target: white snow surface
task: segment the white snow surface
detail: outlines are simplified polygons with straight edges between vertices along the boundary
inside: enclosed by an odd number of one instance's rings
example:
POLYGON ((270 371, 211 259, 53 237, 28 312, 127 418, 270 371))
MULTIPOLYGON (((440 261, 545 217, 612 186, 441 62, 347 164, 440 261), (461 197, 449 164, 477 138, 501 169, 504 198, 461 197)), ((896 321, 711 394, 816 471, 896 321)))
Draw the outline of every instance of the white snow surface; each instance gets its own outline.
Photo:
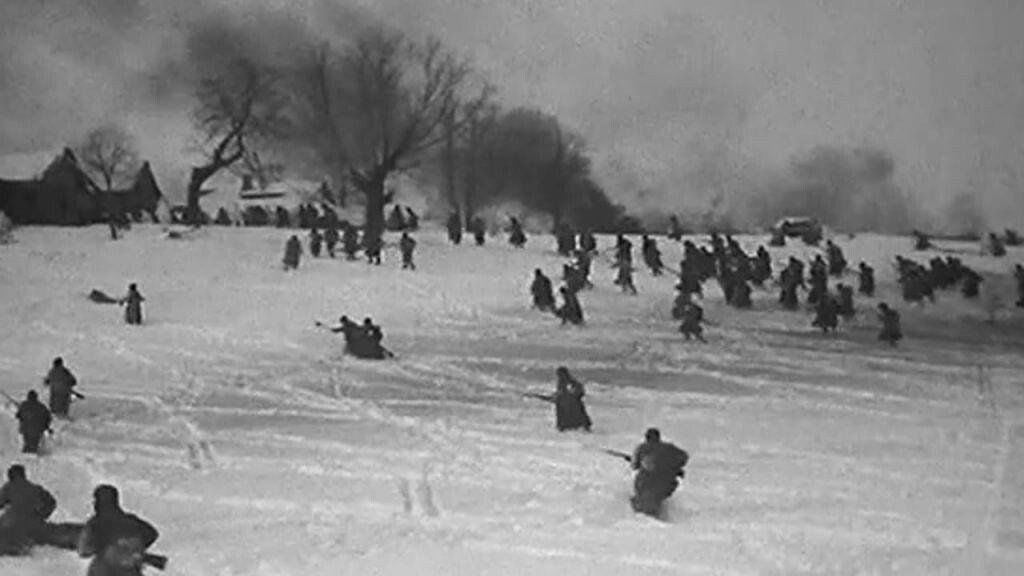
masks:
MULTIPOLYGON (((637 272, 638 297, 619 293, 607 257, 594 262, 595 289, 582 295, 588 326, 562 328, 553 317, 529 309, 528 283, 537 266, 556 279, 563 263, 550 236, 532 236, 523 251, 493 237, 486 247, 448 245, 441 230, 420 231, 416 272, 401 271, 392 237, 382 266, 305 256, 298 271, 284 272, 279 265, 289 230, 210 227, 171 240, 159 226, 142 226, 111 242, 106 228, 18 228, 17 242, 0 249, 0 388, 18 399, 40 383, 54 356, 63 356, 88 399, 74 403, 71 422, 60 423, 44 457, 22 457, 13 417, 0 416, 0 464, 21 463, 60 500, 54 520, 84 520, 90 511, 90 490, 101 481, 120 486, 125 507, 152 521, 162 533, 153 551, 171 556, 167 576, 389 575, 904 574, 1024 574, 1024 413, 1020 377, 1024 361, 1024 311, 1005 306, 990 325, 983 301, 967 302, 956 292, 940 292, 937 305, 908 306, 899 299, 891 260, 899 252, 921 261, 936 253, 909 252, 912 240, 865 235, 838 239, 852 264, 866 258, 878 269, 879 298, 858 300, 859 318, 827 337, 810 328, 811 313, 779 310, 776 292, 756 291, 752 311, 728 309, 715 282, 706 284, 707 344, 683 342, 670 315, 674 279, 637 272), (630 451, 650 425, 692 454, 687 477, 669 503, 669 523, 658 522, 630 511, 631 474, 626 463, 600 452, 601 447, 630 451), (594 433, 557 433, 550 405, 520 397, 523 391, 552 391, 556 366, 565 365, 586 384, 594 433), (382 324, 395 361, 373 362, 342 356, 340 337, 313 327, 314 319, 335 323, 341 314, 382 324), (91 288, 119 295, 134 281, 146 298, 144 327, 126 326, 119 307, 87 301, 91 288), (882 298, 902 311, 906 340, 895 350, 878 344, 873 306, 882 298)), ((39 547, 30 558, 0 558, 3 576, 83 574, 86 562, 67 551, 39 547)), ((980 256, 975 246, 938 243, 986 273, 985 290, 1015 300, 1010 268, 1024 256, 1017 247, 1003 260, 980 256)), ((817 250, 793 244, 772 251, 776 264, 795 252, 804 258, 817 250)), ((682 246, 661 238, 666 263, 678 265, 682 246)), ((750 250, 767 238, 741 238, 750 250)))

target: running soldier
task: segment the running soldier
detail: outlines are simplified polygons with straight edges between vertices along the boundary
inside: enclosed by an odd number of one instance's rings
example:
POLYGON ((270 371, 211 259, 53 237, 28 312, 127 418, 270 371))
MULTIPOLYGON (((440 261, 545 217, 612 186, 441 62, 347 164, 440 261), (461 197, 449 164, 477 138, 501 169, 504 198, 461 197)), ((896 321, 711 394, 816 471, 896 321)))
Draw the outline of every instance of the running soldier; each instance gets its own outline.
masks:
POLYGON ((133 514, 128 513, 121 508, 117 489, 109 485, 98 485, 93 492, 93 502, 94 514, 85 524, 77 544, 78 555, 84 558, 92 558, 87 572, 88 576, 141 576, 144 565, 152 562, 153 557, 145 551, 159 538, 159 533, 152 525, 133 514))
POLYGON ((343 249, 346 254, 346 259, 350 261, 355 260, 360 247, 360 239, 358 229, 353 225, 347 221, 342 223, 343 229, 343 233, 342 237, 343 249))
POLYGON ((300 262, 302 250, 301 243, 296 235, 293 235, 286 241, 285 252, 283 260, 284 270, 290 270, 297 269, 300 262))
POLYGON ((338 230, 336 226, 330 226, 325 230, 324 239, 327 252, 330 258, 334 258, 336 253, 336 247, 340 239, 338 230))
POLYGON ((77 379, 65 366, 62 358, 58 357, 53 360, 51 368, 45 377, 43 383, 50 390, 49 399, 49 410, 55 416, 61 418, 68 418, 69 410, 72 395, 78 395, 74 388, 77 384, 77 379))
POLYGON ((309 236, 310 254, 315 258, 319 257, 324 239, 316 227, 311 229, 309 236))
POLYGON ((523 230, 522 225, 516 217, 510 217, 509 237, 509 241, 515 248, 523 248, 527 240, 527 238, 523 230))
POLYGON ((543 274, 542 270, 538 268, 535 271, 534 278, 530 287, 533 303, 533 307, 542 311, 553 311, 555 306, 552 284, 549 278, 543 274))
POLYGON ((130 325, 142 325, 142 303, 146 300, 139 292, 135 283, 131 283, 128 288, 128 294, 120 301, 125 307, 125 322, 130 325))
POLYGON ((399 243, 402 256, 402 269, 416 270, 416 267, 413 261, 413 253, 416 246, 416 242, 407 232, 403 231, 402 236, 399 243))
POLYGON ((0 489, 0 507, 3 511, 0 515, 0 556, 19 556, 28 554, 34 545, 46 541, 46 522, 56 508, 57 503, 52 494, 43 487, 28 480, 24 466, 16 464, 9 467, 7 471, 7 481, 0 489))
POLYGON ((38 454, 42 438, 45 432, 49 431, 52 421, 51 412, 38 399, 38 393, 34 390, 29 390, 25 400, 17 406, 16 417, 19 423, 19 431, 23 441, 22 453, 38 454))
POLYGON ((683 310, 683 320, 680 326, 679 330, 684 336, 687 341, 694 337, 701 342, 706 342, 703 336, 703 332, 702 323, 704 322, 703 309, 695 303, 691 302, 686 304, 683 310))
POLYGON ((570 291, 563 285, 559 290, 563 300, 563 305, 554 312, 562 321, 562 325, 569 323, 579 326, 584 324, 584 316, 582 307, 575 293, 570 291))
POLYGON ((859 265, 859 285, 858 290, 860 293, 870 297, 874 297, 875 288, 874 269, 864 261, 861 261, 859 265))
POLYGON ((900 324, 900 318, 899 313, 889 307, 886 303, 883 302, 878 304, 879 318, 882 324, 882 328, 877 339, 888 343, 892 346, 896 346, 898 341, 903 337, 900 324))
POLYGON ((678 478, 685 477, 684 469, 690 457, 687 452, 670 443, 662 442, 659 429, 651 428, 645 432, 645 441, 636 447, 631 459, 632 468, 637 472, 634 481, 634 494, 630 501, 634 511, 656 517, 662 517, 663 502, 669 498, 678 487, 678 478))

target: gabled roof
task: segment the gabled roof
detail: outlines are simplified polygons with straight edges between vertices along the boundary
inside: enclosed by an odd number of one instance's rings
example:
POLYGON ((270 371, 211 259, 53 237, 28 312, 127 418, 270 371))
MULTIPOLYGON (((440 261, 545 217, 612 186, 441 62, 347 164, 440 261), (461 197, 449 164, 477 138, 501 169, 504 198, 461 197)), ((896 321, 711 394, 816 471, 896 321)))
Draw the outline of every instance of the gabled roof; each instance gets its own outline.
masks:
POLYGON ((35 180, 41 178, 46 169, 58 158, 62 155, 62 150, 46 150, 26 153, 18 153, 0 156, 0 179, 9 180, 35 180))

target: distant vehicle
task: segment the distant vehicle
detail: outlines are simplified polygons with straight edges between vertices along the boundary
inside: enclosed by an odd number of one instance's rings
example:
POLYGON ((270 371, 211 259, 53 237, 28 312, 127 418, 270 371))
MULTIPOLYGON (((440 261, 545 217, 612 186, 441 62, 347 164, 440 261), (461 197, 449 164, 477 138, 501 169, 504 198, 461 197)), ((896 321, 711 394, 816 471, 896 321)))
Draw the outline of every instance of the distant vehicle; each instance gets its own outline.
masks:
POLYGON ((823 233, 821 224, 815 218, 801 217, 787 217, 779 220, 772 228, 772 231, 787 237, 814 238, 814 237, 821 238, 823 233))

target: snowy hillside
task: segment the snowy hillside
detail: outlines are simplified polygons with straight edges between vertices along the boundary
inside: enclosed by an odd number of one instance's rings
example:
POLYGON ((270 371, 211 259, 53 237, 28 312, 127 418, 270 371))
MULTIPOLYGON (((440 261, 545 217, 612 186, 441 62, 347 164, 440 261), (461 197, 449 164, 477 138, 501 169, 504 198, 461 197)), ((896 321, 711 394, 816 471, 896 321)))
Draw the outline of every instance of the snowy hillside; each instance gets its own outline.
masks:
MULTIPOLYGON (((932 253, 908 253, 911 240, 866 236, 839 240, 852 264, 867 258, 878 270, 881 297, 901 310, 907 339, 895 350, 877 343, 873 300, 859 299, 860 316, 831 337, 811 329, 809 312, 782 312, 775 292, 756 292, 751 312, 726 308, 716 283, 706 284, 707 344, 684 343, 670 318, 673 278, 637 273, 638 297, 618 293, 607 258, 594 263, 596 289, 581 295, 589 326, 562 328, 553 317, 529 310, 528 281, 537 266, 556 279, 562 267, 550 237, 533 237, 521 252, 494 238, 486 247, 448 245, 441 231, 420 231, 416 272, 400 271, 396 248, 388 246, 384 265, 305 258, 295 273, 280 270, 286 230, 208 228, 182 239, 168 239, 158 226, 135 226, 122 241, 110 242, 106 229, 19 228, 16 243, 0 248, 0 389, 18 398, 40 382, 53 357, 62 355, 88 399, 76 403, 43 458, 22 458, 13 417, 0 419, 0 463, 26 462, 30 476, 58 497, 57 520, 84 520, 95 483, 116 482, 127 508, 152 521, 163 533, 153 550, 171 557, 168 576, 765 574, 1021 574, 1024 569, 1024 310, 1005 308, 993 327, 983 306, 941 291, 938 304, 912 308, 898 299, 891 262, 898 252, 923 261, 932 253), (632 477, 626 464, 599 451, 603 447, 630 451, 650 425, 692 453, 687 477, 669 504, 670 524, 635 516, 628 505, 632 477), (549 392, 562 363, 586 384, 594 434, 557 433, 550 405, 520 397, 524 391, 549 392), (334 323, 341 314, 377 320, 398 360, 376 363, 342 356, 340 338, 314 327, 314 319, 334 323), (134 281, 146 299, 144 327, 126 326, 119 307, 94 304, 85 298, 93 287, 119 295, 134 281)), ((67 551, 39 548, 32 558, 0 558, 3 576, 82 575, 86 563, 67 551)), ((1008 270, 1024 256, 1020 248, 1001 260, 978 256, 976 245, 941 244, 986 273, 1008 304, 1016 298, 1008 270)), ((815 251, 795 245, 771 251, 776 262, 815 251)), ((660 240, 666 263, 677 266, 682 246, 660 240)))

